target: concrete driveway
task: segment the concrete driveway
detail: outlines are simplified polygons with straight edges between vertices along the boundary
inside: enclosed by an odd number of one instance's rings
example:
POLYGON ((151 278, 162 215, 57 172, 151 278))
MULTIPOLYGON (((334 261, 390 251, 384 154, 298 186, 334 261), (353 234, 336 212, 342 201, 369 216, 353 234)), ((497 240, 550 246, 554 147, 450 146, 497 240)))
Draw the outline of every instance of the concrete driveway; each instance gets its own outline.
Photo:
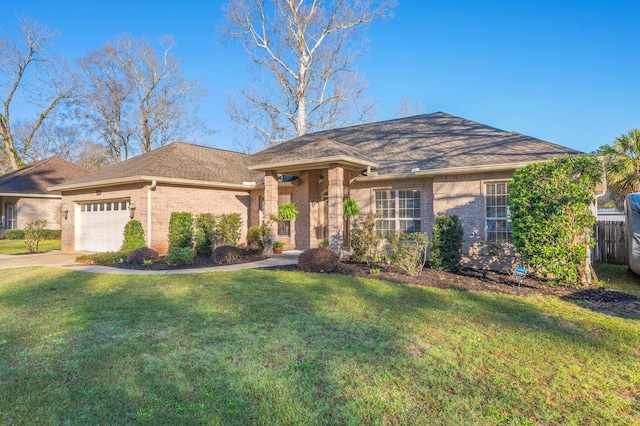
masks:
POLYGON ((15 255, 0 255, 0 269, 4 269, 24 267, 35 266, 60 267, 68 267, 80 265, 74 262, 76 261, 74 260, 83 253, 67 253, 57 252, 53 252, 15 255))
POLYGON ((0 255, 0 269, 4 269, 37 266, 55 267, 79 271, 98 273, 121 274, 179 274, 213 272, 234 271, 275 266, 296 265, 301 251, 297 250, 291 250, 264 260, 248 263, 201 268, 183 269, 157 271, 143 270, 130 270, 98 265, 88 265, 75 263, 75 258, 84 253, 79 252, 71 253, 53 252, 33 254, 13 255, 0 255))

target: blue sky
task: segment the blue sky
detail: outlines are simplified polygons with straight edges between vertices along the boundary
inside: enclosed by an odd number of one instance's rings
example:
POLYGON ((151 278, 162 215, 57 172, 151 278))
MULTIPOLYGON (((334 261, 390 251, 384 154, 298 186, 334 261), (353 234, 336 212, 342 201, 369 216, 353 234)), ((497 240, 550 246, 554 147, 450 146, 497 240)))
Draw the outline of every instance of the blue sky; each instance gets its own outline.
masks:
MULTIPOLYGON (((375 22, 368 33, 369 51, 357 62, 358 70, 369 83, 368 95, 379 100, 378 120, 392 119, 401 99, 408 98, 425 102, 428 112, 443 111, 506 130, 515 131, 588 152, 635 127, 640 127, 640 40, 640 1, 557 1, 528 0, 508 1, 400 0, 394 18, 375 22)), ((178 44, 175 54, 183 61, 183 68, 187 77, 200 80, 212 93, 202 104, 201 113, 215 133, 209 142, 219 148, 234 149, 234 128, 225 111, 227 92, 240 90, 251 77, 246 57, 240 45, 223 46, 216 38, 215 24, 222 19, 221 2, 188 2, 130 1, 13 0, 5 3, 0 18, 0 36, 16 31, 16 16, 27 15, 61 32, 55 49, 72 61, 101 46, 112 37, 126 33, 153 39, 163 34, 173 34, 178 44)))

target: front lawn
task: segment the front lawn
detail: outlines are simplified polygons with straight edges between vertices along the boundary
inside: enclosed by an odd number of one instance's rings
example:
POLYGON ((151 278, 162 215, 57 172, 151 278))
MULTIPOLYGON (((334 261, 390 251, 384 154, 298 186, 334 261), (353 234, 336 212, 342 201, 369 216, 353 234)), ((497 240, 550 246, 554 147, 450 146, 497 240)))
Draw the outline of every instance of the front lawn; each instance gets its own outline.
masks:
POLYGON ((488 424, 632 424, 640 422, 640 321, 603 315, 550 296, 521 297, 501 294, 416 287, 348 276, 260 271, 182 275, 101 275, 42 268, 7 269, 0 277, 0 424, 488 424))
MULTIPOLYGON (((22 254, 29 253, 24 240, 0 240, 0 255, 7 255, 22 254)), ((44 240, 39 243, 38 252, 45 252, 53 250, 61 250, 61 240, 44 240)))

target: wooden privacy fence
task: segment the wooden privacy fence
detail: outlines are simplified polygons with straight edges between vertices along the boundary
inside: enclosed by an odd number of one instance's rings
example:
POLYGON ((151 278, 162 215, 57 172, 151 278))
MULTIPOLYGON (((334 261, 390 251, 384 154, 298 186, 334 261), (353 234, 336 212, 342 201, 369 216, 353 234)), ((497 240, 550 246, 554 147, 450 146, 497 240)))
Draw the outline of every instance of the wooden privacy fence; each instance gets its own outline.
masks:
POLYGON ((602 262, 614 264, 627 264, 628 260, 626 248, 625 233, 625 222, 617 221, 605 221, 601 222, 597 222, 595 226, 595 236, 597 244, 592 253, 592 262, 597 263, 602 262))

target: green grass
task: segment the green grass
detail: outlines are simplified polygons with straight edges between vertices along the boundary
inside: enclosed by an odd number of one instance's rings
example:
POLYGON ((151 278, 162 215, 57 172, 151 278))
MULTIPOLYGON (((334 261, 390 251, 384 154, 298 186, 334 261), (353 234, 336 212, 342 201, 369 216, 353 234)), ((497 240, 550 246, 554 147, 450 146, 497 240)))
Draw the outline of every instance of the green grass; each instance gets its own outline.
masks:
POLYGON ((184 275, 103 275, 42 268, 5 270, 0 277, 0 424, 433 424, 640 424, 640 321, 606 316, 551 297, 525 297, 414 287, 352 277, 288 272, 251 271, 184 275))
POLYGON ((636 296, 640 296, 640 277, 633 273, 626 274, 627 266, 625 265, 617 265, 602 263, 594 265, 594 268, 602 287, 623 291, 636 296))
MULTIPOLYGON (((0 240, 0 255, 8 255, 21 254, 30 253, 26 247, 24 240, 0 240)), ((61 240, 42 240, 39 244, 38 252, 46 252, 52 250, 61 250, 61 240)))

